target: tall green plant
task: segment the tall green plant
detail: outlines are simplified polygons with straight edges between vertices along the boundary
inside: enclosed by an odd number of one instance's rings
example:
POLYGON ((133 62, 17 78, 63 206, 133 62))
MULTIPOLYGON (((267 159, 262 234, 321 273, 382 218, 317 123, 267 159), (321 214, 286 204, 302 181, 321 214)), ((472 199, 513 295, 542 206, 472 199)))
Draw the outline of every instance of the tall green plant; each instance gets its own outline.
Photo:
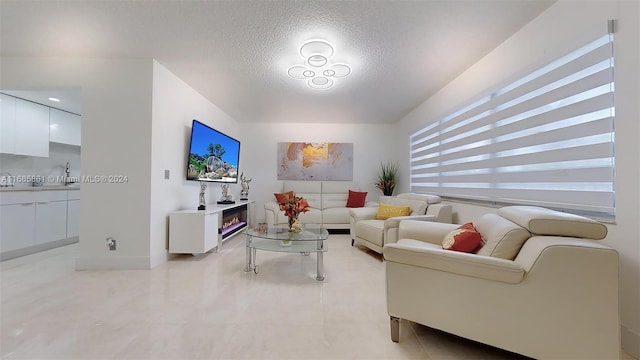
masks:
POLYGON ((396 185, 396 177, 398 172, 399 166, 389 160, 386 164, 381 163, 380 170, 375 186, 382 191, 384 196, 392 196, 394 189, 396 185))

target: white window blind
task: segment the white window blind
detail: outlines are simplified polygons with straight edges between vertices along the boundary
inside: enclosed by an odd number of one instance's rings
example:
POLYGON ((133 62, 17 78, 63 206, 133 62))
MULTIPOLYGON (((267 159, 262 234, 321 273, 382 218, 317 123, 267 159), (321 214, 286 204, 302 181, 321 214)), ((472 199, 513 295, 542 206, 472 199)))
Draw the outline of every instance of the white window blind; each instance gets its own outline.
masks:
POLYGON ((614 178, 614 80, 613 35, 607 34, 489 95, 421 129, 410 136, 410 185, 413 192, 438 194, 447 197, 512 204, 529 204, 611 217, 615 215, 614 178))

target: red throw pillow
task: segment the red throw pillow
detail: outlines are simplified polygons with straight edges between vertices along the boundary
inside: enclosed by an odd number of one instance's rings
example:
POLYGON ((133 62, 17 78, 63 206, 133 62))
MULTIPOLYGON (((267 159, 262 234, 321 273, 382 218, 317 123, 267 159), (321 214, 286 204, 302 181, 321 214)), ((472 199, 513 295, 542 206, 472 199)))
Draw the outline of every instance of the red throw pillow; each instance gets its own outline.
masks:
POLYGON ((477 231, 475 227, 472 222, 468 222, 468 223, 463 224, 458 227, 458 229, 462 229, 474 231, 477 231))
POLYGON ((274 193, 274 195, 278 204, 281 204, 289 197, 295 196, 293 191, 288 191, 290 192, 280 193, 274 193))
POLYGON ((351 208, 364 207, 366 200, 367 192, 358 192, 350 190, 349 189, 349 193, 347 202, 346 207, 351 208))
POLYGON ((446 235, 443 241, 442 246, 443 249, 463 252, 472 253, 481 243, 482 239, 480 233, 476 231, 460 228, 452 231, 446 235))

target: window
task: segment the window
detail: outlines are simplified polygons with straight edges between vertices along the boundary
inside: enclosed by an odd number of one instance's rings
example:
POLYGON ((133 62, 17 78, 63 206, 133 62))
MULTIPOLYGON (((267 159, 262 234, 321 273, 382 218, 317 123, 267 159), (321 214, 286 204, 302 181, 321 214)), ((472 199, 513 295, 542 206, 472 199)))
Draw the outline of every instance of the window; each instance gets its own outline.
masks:
POLYGON ((445 197, 504 204, 525 204, 542 206, 613 219, 615 213, 614 180, 614 79, 613 34, 607 34, 584 46, 442 119, 421 129, 410 136, 410 191, 435 193, 445 197))

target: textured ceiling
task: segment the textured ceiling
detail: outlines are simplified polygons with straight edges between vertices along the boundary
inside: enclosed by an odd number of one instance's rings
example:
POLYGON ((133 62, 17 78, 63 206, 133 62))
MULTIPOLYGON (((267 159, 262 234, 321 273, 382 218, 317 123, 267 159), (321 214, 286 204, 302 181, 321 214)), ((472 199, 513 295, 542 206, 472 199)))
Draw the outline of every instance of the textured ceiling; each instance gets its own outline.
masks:
POLYGON ((366 123, 394 123, 546 9, 554 1, 463 0, 445 1, 175 1, 16 1, 0 0, 0 50, 2 56, 31 56, 153 58, 239 122, 366 123), (353 73, 328 90, 310 90, 303 81, 290 79, 286 74, 287 67, 300 63, 298 48, 305 40, 324 39, 333 43, 337 52, 334 61, 350 63, 353 73))

